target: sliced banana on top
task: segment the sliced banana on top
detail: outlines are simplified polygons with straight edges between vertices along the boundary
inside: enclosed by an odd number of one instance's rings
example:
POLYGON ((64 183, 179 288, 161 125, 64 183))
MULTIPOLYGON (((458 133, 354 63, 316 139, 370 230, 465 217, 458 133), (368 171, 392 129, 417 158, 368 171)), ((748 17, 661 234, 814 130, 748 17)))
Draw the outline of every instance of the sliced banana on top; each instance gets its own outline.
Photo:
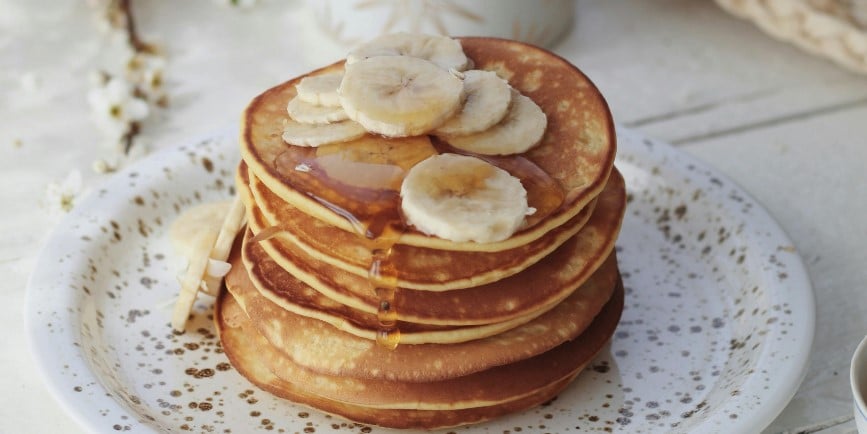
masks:
POLYGON ((291 145, 311 147, 315 147, 328 144, 345 142, 357 139, 367 134, 365 128, 356 122, 348 120, 326 124, 307 124, 298 122, 291 119, 286 119, 284 123, 284 131, 282 137, 285 142, 291 145))
POLYGON ((297 97, 303 101, 311 104, 329 107, 340 107, 340 101, 337 91, 343 76, 343 72, 338 72, 305 77, 296 85, 297 97))
POLYGON ((387 56, 406 56, 418 58, 430 61, 446 70, 452 69, 461 71, 467 68, 470 62, 464 53, 461 45, 457 40, 444 36, 404 33, 395 33, 381 36, 356 48, 347 55, 346 64, 352 64, 372 57, 387 56))
POLYGON ((547 124, 547 117, 538 105, 529 98, 512 89, 512 100, 508 113, 500 122, 487 130, 478 133, 466 135, 441 135, 441 138, 454 147, 465 151, 487 155, 502 155, 517 154, 525 152, 540 142, 544 134, 547 124))
POLYGON ((303 100, 296 96, 287 105, 287 111, 290 117, 297 122, 311 124, 327 124, 342 121, 349 118, 341 106, 333 107, 312 104, 303 100))
POLYGON ((464 88, 466 99, 460 111, 433 132, 438 135, 466 135, 483 131, 500 122, 508 113, 512 95, 511 86, 493 71, 471 70, 463 72, 464 88))
POLYGON ((348 116, 362 125, 369 131, 390 137, 403 137, 424 134, 439 126, 459 110, 464 97, 462 80, 428 61, 411 57, 399 56, 369 58, 346 66, 345 74, 338 91, 341 103, 348 116))
POLYGON ((426 234, 458 242, 471 241, 481 243, 500 241, 509 237, 520 227, 529 211, 526 191, 519 180, 508 173, 478 158, 453 154, 440 154, 428 158, 410 169, 401 186, 402 210, 409 223, 426 234))

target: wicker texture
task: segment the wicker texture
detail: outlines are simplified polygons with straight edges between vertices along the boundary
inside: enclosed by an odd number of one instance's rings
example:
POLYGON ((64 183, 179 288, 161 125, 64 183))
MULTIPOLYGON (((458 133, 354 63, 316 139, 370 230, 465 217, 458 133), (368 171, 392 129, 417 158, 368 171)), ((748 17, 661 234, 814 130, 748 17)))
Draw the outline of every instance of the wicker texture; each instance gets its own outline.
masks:
POLYGON ((867 0, 715 0, 722 8, 733 14, 753 22, 766 32, 778 39, 792 43, 811 53, 825 57, 853 71, 867 74, 867 0))

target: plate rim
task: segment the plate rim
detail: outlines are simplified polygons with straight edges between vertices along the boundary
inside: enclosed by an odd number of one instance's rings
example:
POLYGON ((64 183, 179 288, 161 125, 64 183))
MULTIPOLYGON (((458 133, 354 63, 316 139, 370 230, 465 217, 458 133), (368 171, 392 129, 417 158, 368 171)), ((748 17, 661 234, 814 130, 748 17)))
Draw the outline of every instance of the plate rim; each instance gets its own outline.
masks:
MULTIPOLYGON (((795 299, 804 309, 803 316, 798 316, 793 328, 803 334, 803 339, 798 340, 799 346, 791 351, 793 361, 784 365, 789 369, 775 370, 774 374, 783 389, 768 388, 768 393, 763 396, 762 405, 746 417, 739 414, 738 419, 727 421, 733 429, 763 430, 770 426, 782 412, 798 391, 809 369, 815 335, 816 317, 816 300, 812 282, 800 252, 791 238, 780 223, 764 205, 734 179, 714 166, 689 152, 668 143, 650 138, 633 130, 617 125, 617 137, 628 136, 636 143, 660 148, 667 154, 708 171, 716 178, 731 186, 748 202, 752 204, 755 214, 751 216, 751 225, 758 219, 763 221, 757 223, 774 239, 796 248, 794 254, 787 258, 787 287, 795 287, 796 291, 789 295, 799 295, 795 299)), ((758 359, 764 358, 769 349, 764 347, 758 359)), ((703 429, 711 420, 707 419, 698 427, 703 429)))
MULTIPOLYGON (((42 383, 67 415, 81 427, 92 432, 102 432, 105 425, 97 425, 94 411, 98 411, 95 405, 110 406, 111 411, 128 416, 130 422, 140 421, 141 416, 116 400, 93 371, 82 349, 74 347, 68 339, 63 340, 67 347, 74 352, 77 362, 85 367, 85 372, 77 371, 76 381, 95 382, 102 393, 87 400, 76 394, 67 378, 52 363, 56 340, 46 330, 38 314, 40 308, 35 295, 47 286, 52 286, 47 273, 38 273, 57 262, 52 247, 61 246, 72 240, 64 229, 87 215, 82 212, 103 200, 97 192, 111 189, 131 173, 153 164, 179 151, 184 145, 192 145, 217 138, 234 137, 235 128, 225 128, 162 148, 96 184, 85 197, 78 201, 72 211, 58 221, 45 238, 26 282, 24 312, 29 354, 36 364, 42 383)), ((790 363, 785 364, 788 369, 775 370, 774 377, 779 379, 779 387, 768 389, 759 409, 730 422, 729 426, 763 430, 772 423, 796 394, 808 371, 815 334, 816 306, 813 285, 800 253, 796 250, 787 260, 788 285, 795 289, 792 293, 803 310, 793 328, 803 334, 799 347, 791 352, 790 363)), ((738 183, 715 167, 685 150, 617 125, 618 151, 621 147, 621 138, 627 137, 638 146, 651 144, 667 154, 706 170, 732 187, 748 201, 752 203, 756 211, 751 220, 760 219, 760 224, 774 239, 794 246, 792 239, 764 205, 738 183)), ((133 432, 158 432, 151 424, 137 423, 132 428, 133 432)), ((56 303, 73 300, 72 291, 65 291, 55 299, 56 303)), ((78 325, 74 324, 64 333, 52 333, 56 336, 74 337, 72 329, 77 330, 78 325)), ((696 428, 704 428, 712 419, 705 419, 696 428)), ((759 359, 768 351, 764 347, 759 359)))
MULTIPOLYGON (((39 271, 56 262, 52 247, 64 245, 69 237, 64 229, 80 219, 85 217, 83 209, 100 209, 91 206, 101 201, 99 191, 112 189, 114 184, 119 184, 133 172, 140 170, 142 166, 154 164, 168 155, 178 152, 184 146, 194 144, 216 137, 225 137, 231 129, 214 130, 211 134, 199 136, 198 140, 192 139, 181 141, 167 146, 116 172, 92 186, 75 204, 73 208, 55 223, 44 239, 27 280, 25 292, 24 314, 29 354, 35 363, 42 382, 55 402, 59 404, 63 411, 81 427, 91 432, 103 432, 103 426, 95 424, 95 418, 84 410, 95 410, 95 406, 79 404, 83 402, 97 402, 92 400, 75 399, 74 390, 65 377, 52 364, 53 341, 39 319, 39 303, 36 299, 36 293, 52 285, 46 274, 40 275, 39 271)), ((87 368, 85 377, 79 372, 79 378, 95 382, 106 395, 99 395, 100 402, 106 402, 112 412, 117 411, 122 415, 130 417, 132 421, 139 421, 139 415, 132 413, 115 399, 105 400, 111 392, 107 390, 100 379, 94 374, 81 349, 74 349, 76 360, 87 368)), ((156 433, 154 428, 146 424, 140 424, 132 429, 156 433)), ((64 291, 58 300, 73 301, 72 291, 64 291)), ((73 338, 72 331, 61 334, 73 338)), ((72 346, 75 340, 65 343, 72 346)), ((74 305, 66 302, 67 307, 74 305)))

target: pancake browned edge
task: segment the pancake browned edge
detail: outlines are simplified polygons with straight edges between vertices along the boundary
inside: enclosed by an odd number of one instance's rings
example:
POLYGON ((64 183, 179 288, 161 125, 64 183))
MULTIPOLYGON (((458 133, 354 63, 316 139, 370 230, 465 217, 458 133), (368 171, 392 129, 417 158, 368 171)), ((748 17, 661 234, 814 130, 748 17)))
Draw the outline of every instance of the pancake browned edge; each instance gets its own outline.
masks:
MULTIPOLYGON (((598 204, 588 222, 576 235, 568 237, 558 248, 522 272, 502 278, 494 282, 465 289, 443 292, 422 291, 399 287, 395 294, 395 304, 400 310, 400 318, 408 322, 445 325, 480 325, 507 321, 545 311, 561 301, 595 271, 613 249, 626 204, 626 192, 622 176, 614 169, 607 186, 596 200, 598 204)), ((376 314, 378 300, 370 289, 366 280, 310 257, 301 249, 290 243, 278 243, 278 236, 258 243, 265 251, 268 257, 293 276, 337 302, 371 314, 376 314)), ((257 203, 245 198, 248 207, 247 222, 254 234, 261 231, 262 225, 257 203)), ((254 281, 263 282, 262 278, 248 268, 254 281)), ((276 302, 272 291, 264 290, 262 294, 276 302)), ((428 273, 436 273, 440 267, 429 267, 428 273)), ((465 255, 464 260, 470 263, 474 259, 465 255)), ((243 192, 243 186, 238 186, 239 192, 243 192)), ((272 285, 271 290, 281 289, 272 285)), ((486 253, 494 256, 500 253, 486 253)))
MULTIPOLYGON (((389 259, 400 272, 397 283, 399 287, 431 291, 441 291, 470 288, 496 281, 522 271, 548 255, 583 227, 594 211, 596 203, 595 198, 569 221, 531 242, 511 249, 493 252, 451 251, 399 244, 394 245, 389 259), (430 264, 438 264, 437 268, 432 270, 430 264)), ((255 234, 260 228, 277 227, 282 229, 278 235, 268 241, 270 253, 278 262, 285 264, 289 259, 284 257, 287 249, 299 249, 312 259, 339 268, 366 280, 372 258, 369 240, 312 217, 279 198, 249 172, 246 164, 242 161, 236 174, 236 186, 248 209, 255 207, 262 217, 262 223, 250 222, 255 234)))
MULTIPOLYGON (((295 363, 313 371, 327 375, 409 382, 424 382, 439 381, 482 371, 495 366, 509 364, 541 354, 581 334, 610 298, 619 275, 613 253, 594 274, 570 296, 549 311, 525 324, 489 337, 451 344, 402 344, 392 350, 376 344, 373 340, 342 331, 345 326, 336 321, 352 322, 352 316, 328 315, 329 305, 325 305, 313 316, 285 303, 276 303, 263 296, 250 280, 244 265, 233 266, 226 278, 226 287, 248 316, 258 332, 295 363)), ((400 324, 401 330, 406 326, 408 334, 425 333, 418 324, 400 324)), ((233 252, 229 263, 238 264, 240 253, 233 252)), ((297 296, 316 291, 300 287, 297 296)), ((460 329, 452 329, 453 334, 465 333, 460 329)))
MULTIPOLYGON (((585 332, 573 340, 539 356, 511 365, 507 365, 453 380, 456 384, 444 382, 443 386, 459 392, 461 380, 477 385, 487 383, 490 390, 496 390, 506 384, 520 385, 522 373, 530 372, 559 364, 565 364, 570 372, 565 377, 553 378, 547 385, 522 394, 519 389, 510 391, 517 398, 504 400, 492 405, 440 410, 396 409, 366 406, 330 399, 300 387, 275 375, 261 359, 258 344, 265 339, 255 333, 243 311, 227 291, 222 290, 217 300, 215 321, 225 353, 240 374, 259 387, 277 396, 310 406, 321 411, 341 416, 357 422, 396 428, 434 429, 476 423, 530 408, 552 399, 565 388, 603 347, 615 330, 623 308, 623 284, 618 280, 617 288, 609 301, 585 332)), ((424 387, 437 388, 433 383, 427 383, 424 387)), ((554 375, 564 372, 562 366, 554 375)), ((398 387, 408 387, 405 382, 398 387)), ((453 395, 454 400, 461 398, 453 395)))

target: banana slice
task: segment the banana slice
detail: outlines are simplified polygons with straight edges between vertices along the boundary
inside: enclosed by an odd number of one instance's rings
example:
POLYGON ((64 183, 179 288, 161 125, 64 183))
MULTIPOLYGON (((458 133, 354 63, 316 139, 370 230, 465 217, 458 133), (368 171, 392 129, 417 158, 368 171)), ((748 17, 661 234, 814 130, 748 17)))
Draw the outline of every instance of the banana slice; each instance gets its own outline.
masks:
POLYGON ((213 242, 208 237, 207 233, 202 232, 197 235, 194 244, 194 250, 200 253, 189 258, 190 261, 186 271, 180 280, 180 289, 178 298, 174 306, 171 322, 173 330, 183 332, 190 312, 193 306, 209 261, 209 253, 213 242))
MULTIPOLYGON (((244 224, 245 208, 240 198, 236 196, 229 206, 216 237, 206 230, 192 230, 195 234, 190 245, 189 265, 180 280, 180 292, 174 306, 171 322, 172 327, 175 331, 183 332, 199 290, 216 297, 221 286, 223 278, 232 266, 226 262, 236 235, 244 224)), ((211 216, 211 222, 216 221, 216 216, 211 216)), ((189 223, 183 223, 178 227, 182 228, 189 223)), ((171 229, 175 231, 175 224, 171 229)))
POLYGON ((540 142, 546 129, 547 119, 544 113, 534 101, 512 89, 512 102, 508 112, 503 120, 489 129, 478 133, 466 135, 441 135, 442 139, 456 148, 479 154, 492 155, 502 155, 517 154, 525 152, 540 142))
POLYGON ((508 173, 478 158, 453 154, 439 154, 423 161, 410 169, 401 186, 402 210, 409 223, 426 234, 458 242, 474 241, 480 243, 500 241, 509 237, 520 227, 529 211, 526 191, 519 180, 508 173))
POLYGON ((349 53, 346 59, 346 64, 352 64, 372 57, 387 56, 406 56, 418 58, 430 61, 446 71, 452 69, 460 71, 466 70, 470 62, 464 53, 461 44, 457 41, 448 37, 406 33, 395 33, 382 36, 362 45, 349 53))
POLYGON ((349 120, 327 124, 307 124, 298 122, 288 118, 284 123, 284 131, 282 137, 285 142, 291 145, 310 147, 314 147, 334 143, 339 143, 354 140, 363 136, 366 132, 363 126, 356 122, 349 120))
POLYGON ((201 232, 207 233, 207 243, 213 243, 218 236, 223 218, 230 210, 232 206, 232 201, 224 201, 203 203, 187 209, 171 223, 169 234, 169 238, 176 253, 185 258, 190 258, 200 253, 195 250, 196 239, 201 232))
POLYGON ((348 119, 346 112, 340 107, 331 107, 312 104, 305 101, 296 96, 287 105, 287 111, 290 117, 297 122, 309 124, 327 124, 342 121, 348 119))
POLYGON ((511 86, 493 71, 471 70, 463 72, 464 88, 466 99, 459 113, 455 115, 433 132, 438 135, 466 135, 480 132, 488 129, 501 121, 507 115, 512 97, 511 86))
POLYGON ((303 101, 311 104, 329 107, 340 107, 340 101, 337 91, 343 76, 343 72, 339 72, 305 77, 296 85, 297 97, 303 101))
POLYGON ((223 278, 232 266, 226 262, 228 258, 235 239, 244 224, 245 216, 245 205, 238 195, 232 202, 231 208, 226 214, 218 235, 210 252, 208 265, 203 279, 204 289, 207 294, 216 296, 221 286, 223 278))
POLYGON ((372 57, 371 58, 348 65, 339 89, 341 103, 348 116, 362 125, 369 131, 390 137, 403 137, 424 134, 439 126, 459 110, 464 95, 462 81, 454 75, 425 60, 402 56, 372 57))

